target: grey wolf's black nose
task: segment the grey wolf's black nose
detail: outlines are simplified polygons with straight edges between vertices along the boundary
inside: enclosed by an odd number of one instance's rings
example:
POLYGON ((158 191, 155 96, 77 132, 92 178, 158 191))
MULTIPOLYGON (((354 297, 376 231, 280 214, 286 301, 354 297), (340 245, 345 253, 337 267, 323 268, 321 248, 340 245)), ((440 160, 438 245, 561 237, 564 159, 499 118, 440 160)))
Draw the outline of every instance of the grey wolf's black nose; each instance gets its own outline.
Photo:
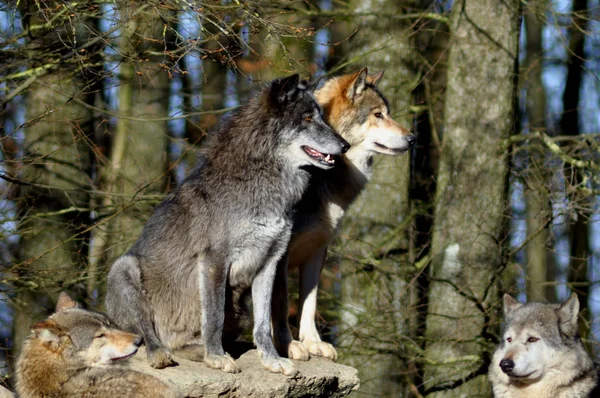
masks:
POLYGON ((141 336, 138 336, 136 340, 132 343, 136 346, 139 347, 142 345, 143 340, 141 336))
POLYGON ((416 135, 410 134, 406 136, 406 140, 408 141, 409 147, 412 147, 416 141, 417 139, 416 135))
POLYGON ((504 373, 510 373, 514 368, 514 361, 511 359, 502 359, 499 365, 504 373))
POLYGON ((342 154, 347 152, 350 147, 350 145, 347 141, 343 140, 341 152, 342 152, 342 154))

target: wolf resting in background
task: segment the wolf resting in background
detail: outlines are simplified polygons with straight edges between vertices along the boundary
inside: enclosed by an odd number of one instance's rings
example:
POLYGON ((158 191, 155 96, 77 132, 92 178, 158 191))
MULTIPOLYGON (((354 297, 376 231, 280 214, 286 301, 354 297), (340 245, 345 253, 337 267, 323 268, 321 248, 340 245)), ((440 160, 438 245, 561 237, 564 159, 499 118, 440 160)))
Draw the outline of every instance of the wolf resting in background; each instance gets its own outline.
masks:
POLYGON ((64 291, 59 297, 55 314, 46 320, 32 325, 32 333, 24 343, 16 368, 16 390, 21 398, 58 397, 73 398, 77 397, 100 398, 113 397, 136 398, 158 397, 166 398, 183 396, 161 381, 149 375, 131 370, 121 364, 136 353, 142 341, 140 336, 118 330, 106 315, 81 309, 64 291))
POLYGON ((329 169, 334 166, 334 155, 341 155, 349 145, 322 120, 322 111, 310 91, 294 75, 273 82, 258 92, 220 124, 202 155, 202 160, 176 192, 164 200, 147 223, 139 239, 129 251, 114 263, 109 273, 106 306, 109 313, 122 328, 142 334, 147 347, 149 363, 157 369, 173 364, 171 350, 192 360, 203 360, 207 366, 233 373, 239 371, 234 361, 222 348, 227 291, 251 288, 254 320, 253 336, 263 364, 268 370, 288 375, 296 372, 292 362, 279 356, 273 344, 271 322, 271 299, 276 267, 288 244, 292 226, 292 208, 300 199, 308 183, 310 167, 329 169))
POLYGON ((281 354, 296 359, 308 359, 308 353, 333 359, 337 359, 337 352, 330 343, 322 342, 315 323, 318 283, 327 253, 327 248, 335 233, 346 210, 361 192, 371 177, 373 156, 377 154, 396 156, 409 150, 417 139, 391 117, 389 103, 377 87, 383 75, 383 71, 370 77, 365 67, 358 72, 332 78, 315 92, 316 99, 323 108, 325 119, 351 146, 345 155, 339 157, 334 168, 326 172, 316 169, 311 170, 311 182, 301 201, 295 208, 293 230, 288 249, 288 256, 283 258, 278 270, 273 309, 276 347, 281 354), (291 269, 300 268, 300 286, 299 307, 301 312, 299 334, 300 344, 292 340, 288 325, 287 286, 284 282, 287 278, 285 260, 291 269))
POLYGON ((503 398, 533 397, 540 398, 564 398, 597 397, 600 392, 597 387, 597 370, 585 349, 578 334, 578 324, 579 302, 577 296, 574 292, 563 304, 528 303, 522 304, 508 295, 504 295, 504 329, 501 343, 493 355, 489 370, 489 378, 492 383, 495 396, 503 398))

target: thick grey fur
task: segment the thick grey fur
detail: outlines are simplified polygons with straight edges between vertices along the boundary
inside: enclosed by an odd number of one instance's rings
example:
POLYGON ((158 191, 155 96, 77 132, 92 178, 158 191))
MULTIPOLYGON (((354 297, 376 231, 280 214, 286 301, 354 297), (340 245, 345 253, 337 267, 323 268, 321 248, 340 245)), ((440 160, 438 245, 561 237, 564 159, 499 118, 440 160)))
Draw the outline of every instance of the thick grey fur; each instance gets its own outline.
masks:
POLYGON ((274 372, 293 373, 292 365, 278 356, 271 337, 271 298, 277 263, 285 251, 291 232, 292 208, 300 199, 308 183, 310 166, 332 167, 310 157, 301 148, 306 145, 326 154, 338 155, 347 149, 348 144, 323 121, 322 112, 309 90, 294 76, 275 80, 251 96, 247 103, 231 114, 217 129, 202 155, 200 164, 192 171, 180 188, 161 203, 147 223, 139 239, 129 251, 114 263, 109 274, 106 307, 109 314, 121 327, 141 334, 146 342, 150 365, 159 368, 172 365, 171 350, 204 345, 204 361, 209 366, 236 373, 237 368, 223 350, 222 339, 227 291, 242 291, 251 286, 254 315, 254 339, 265 367, 274 372))

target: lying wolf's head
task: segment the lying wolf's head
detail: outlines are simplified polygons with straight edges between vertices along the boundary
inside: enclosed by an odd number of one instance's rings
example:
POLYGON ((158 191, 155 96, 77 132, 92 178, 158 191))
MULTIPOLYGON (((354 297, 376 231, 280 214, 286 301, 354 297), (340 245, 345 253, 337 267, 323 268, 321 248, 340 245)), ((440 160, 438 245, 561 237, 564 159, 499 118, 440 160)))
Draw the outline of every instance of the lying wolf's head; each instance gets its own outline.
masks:
POLYGON ((414 144, 417 138, 407 130, 394 121, 390 114, 389 103, 377 87, 383 75, 383 71, 369 77, 367 68, 363 68, 358 72, 341 76, 328 80, 315 94, 317 100, 323 107, 325 111, 327 122, 349 142, 353 149, 391 155, 397 155, 406 151, 414 144))
MULTIPOLYGON (((60 354, 61 360, 73 365, 85 366, 104 365, 128 358, 135 355, 143 339, 137 335, 118 330, 112 321, 104 314, 85 310, 79 307, 64 291, 59 297, 56 309, 56 313, 46 320, 32 325, 32 332, 26 344, 31 354, 41 354, 45 351, 48 355, 60 354)), ((23 355, 28 355, 25 349, 23 355)))
POLYGON ((578 326, 579 300, 574 292, 568 300, 560 304, 529 303, 524 305, 508 295, 504 295, 504 307, 505 325, 501 343, 494 353, 490 367, 490 375, 495 391, 499 391, 502 385, 533 389, 545 385, 560 384, 590 370, 593 366, 578 335, 578 326))
POLYGON ((284 119, 278 129, 278 136, 281 143, 281 156, 288 156, 297 166, 312 165, 324 169, 333 167, 335 160, 334 156, 342 154, 349 148, 349 144, 330 127, 323 119, 322 110, 312 95, 312 89, 307 83, 299 81, 299 76, 296 74, 291 76, 275 80, 271 83, 270 92, 271 104, 284 119))

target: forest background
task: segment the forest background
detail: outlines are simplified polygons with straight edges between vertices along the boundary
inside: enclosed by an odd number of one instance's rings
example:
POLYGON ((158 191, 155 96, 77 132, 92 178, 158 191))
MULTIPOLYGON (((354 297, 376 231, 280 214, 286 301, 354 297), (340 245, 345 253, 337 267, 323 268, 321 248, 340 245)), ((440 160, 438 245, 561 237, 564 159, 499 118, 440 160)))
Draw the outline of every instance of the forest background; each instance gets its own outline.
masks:
MULTIPOLYGON (((0 8, 0 332, 3 384, 11 385, 16 355, 31 323, 49 315, 59 291, 66 289, 89 307, 102 310, 107 271, 114 259, 129 249, 156 205, 183 180, 210 130, 224 114, 240 104, 252 88, 275 77, 298 72, 304 77, 327 77, 368 67, 371 73, 386 69, 380 88, 389 99, 394 118, 419 136, 409 155, 376 158, 374 179, 352 208, 331 248, 321 282, 319 322, 324 337, 338 347, 340 362, 359 368, 362 386, 355 396, 491 396, 486 376, 491 353, 498 341, 502 293, 509 293, 523 300, 558 301, 577 291, 582 306, 581 335, 594 358, 600 351, 600 214, 598 207, 600 168, 600 0, 324 0, 118 1, 2 0, 0 8)), ((291 320, 296 318, 297 308, 292 305, 291 320)))

